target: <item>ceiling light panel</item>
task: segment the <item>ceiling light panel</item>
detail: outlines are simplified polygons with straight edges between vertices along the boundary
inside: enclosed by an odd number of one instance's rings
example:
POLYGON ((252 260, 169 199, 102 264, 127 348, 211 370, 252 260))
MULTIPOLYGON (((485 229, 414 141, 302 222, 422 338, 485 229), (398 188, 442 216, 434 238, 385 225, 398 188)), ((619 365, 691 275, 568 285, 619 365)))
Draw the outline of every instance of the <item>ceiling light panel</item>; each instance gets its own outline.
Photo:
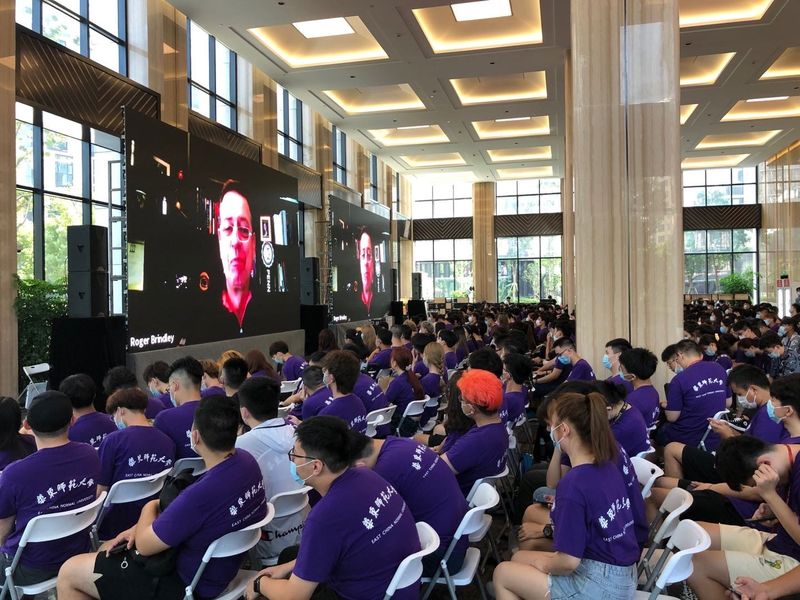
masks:
POLYGON ((542 167, 524 168, 519 168, 497 169, 497 174, 499 179, 518 179, 541 178, 553 177, 553 166, 540 166, 542 167))
POLYGON ((760 80, 767 80, 787 78, 800 77, 800 47, 794 47, 786 49, 770 67, 760 78, 760 80))
POLYGON ((418 168, 440 166, 458 166, 467 164, 464 158, 458 153, 446 153, 442 154, 399 156, 410 168, 418 168))
POLYGON ((543 38, 539 0, 489 0, 415 9, 412 12, 429 44, 435 54, 470 51, 535 44, 542 44, 543 38), (511 14, 507 14, 506 5, 510 7, 511 14))
POLYGON ((734 167, 738 165, 750 156, 749 154, 739 154, 735 155, 714 156, 702 157, 693 157, 685 158, 681 164, 682 169, 706 169, 734 167))
POLYGON ((697 108, 699 104, 691 104, 687 105, 680 105, 680 123, 681 125, 685 124, 697 108))
POLYGON ((384 129, 368 130, 369 135, 377 142, 383 146, 387 147, 398 146, 406 146, 437 143, 446 143, 450 141, 448 137, 444 132, 439 125, 422 125, 424 126, 404 127, 384 129))
POLYGON ((324 93, 349 114, 359 114, 389 111, 399 111, 421 109, 426 108, 409 84, 394 84, 390 85, 340 90, 325 90, 324 93))
POLYGON ((512 162, 530 160, 547 160, 552 159, 552 148, 549 146, 542 146, 538 147, 518 148, 509 149, 486 150, 492 162, 496 163, 507 162, 512 162))
POLYGON ((679 0, 679 20, 681 28, 686 28, 761 20, 772 4, 774 0, 679 0))
POLYGON ((754 102, 746 100, 740 100, 734 106, 722 119, 723 122, 755 120, 766 119, 800 117, 800 96, 795 96, 791 97, 779 97, 782 99, 771 99, 754 102))
POLYGON ((300 68, 389 59, 387 54, 358 16, 344 17, 248 29, 249 33, 268 50, 291 68, 300 68), (347 32, 346 27, 352 31, 347 32))
POLYGON ((730 134, 706 135, 696 147, 697 150, 734 147, 763 146, 781 132, 781 130, 772 130, 770 131, 749 132, 738 134, 730 134))
POLYGON ((719 77, 736 53, 734 52, 718 54, 681 58, 680 63, 680 83, 681 87, 690 87, 708 85, 713 85, 719 77))
POLYGON ((479 139, 500 139, 517 137, 549 135, 550 129, 549 116, 546 115, 542 116, 530 117, 523 120, 500 120, 476 121, 471 123, 479 139))
POLYGON ((538 71, 505 75, 451 79, 450 81, 462 105, 470 105, 499 102, 544 99, 548 98, 545 71, 538 71))

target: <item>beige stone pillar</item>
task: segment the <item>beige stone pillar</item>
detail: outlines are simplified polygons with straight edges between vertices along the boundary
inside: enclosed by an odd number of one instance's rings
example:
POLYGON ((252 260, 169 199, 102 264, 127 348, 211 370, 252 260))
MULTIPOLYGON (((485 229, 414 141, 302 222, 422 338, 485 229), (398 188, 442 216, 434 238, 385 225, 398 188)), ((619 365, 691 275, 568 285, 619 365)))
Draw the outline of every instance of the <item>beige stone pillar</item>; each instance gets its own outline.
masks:
MULTIPOLYGON (((574 131, 580 132, 580 142, 572 146, 575 200, 576 278, 577 332, 579 351, 602 373, 600 365, 605 342, 614 337, 628 337, 635 346, 646 346, 656 353, 681 337, 682 221, 679 145, 679 45, 678 0, 573 0, 571 6, 572 48, 572 106, 574 131)), ((667 375, 662 365, 655 381, 657 388, 667 375)))
MULTIPOLYGON (((413 241, 404 239, 400 239, 399 245, 400 257, 400 265, 399 290, 401 299, 407 300, 412 297, 411 274, 414 270, 413 253, 413 241)), ((400 175, 399 208, 399 212, 410 219, 412 211, 412 195, 411 184, 406 176, 400 175)))
POLYGON ((16 292, 14 276, 17 270, 16 209, 15 181, 16 175, 15 150, 16 146, 15 117, 15 0, 0 0, 0 147, 5 149, 0 155, 0 394, 16 397, 18 392, 18 338, 16 313, 14 307, 16 292))
POLYGON ((476 301, 497 301, 497 288, 496 273, 497 267, 494 232, 494 210, 496 194, 496 182, 478 182, 473 184, 473 276, 476 301))
POLYGON ((573 105, 572 98, 572 83, 571 76, 572 70, 571 55, 567 53, 565 63, 565 107, 565 129, 564 176, 562 180, 562 292, 562 304, 566 305, 572 310, 575 306, 575 218, 573 197, 574 193, 573 170, 573 135, 572 124, 573 118, 572 111, 568 108, 573 105))

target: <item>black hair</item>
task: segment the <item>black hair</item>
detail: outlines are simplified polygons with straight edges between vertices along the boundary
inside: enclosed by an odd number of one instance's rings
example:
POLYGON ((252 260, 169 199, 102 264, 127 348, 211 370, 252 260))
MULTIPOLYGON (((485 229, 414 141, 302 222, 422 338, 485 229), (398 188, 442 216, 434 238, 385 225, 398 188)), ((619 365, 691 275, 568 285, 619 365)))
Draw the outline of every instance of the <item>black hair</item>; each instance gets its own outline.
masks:
MULTIPOLYGON (((247 409, 255 419, 262 422, 277 417, 280 397, 280 384, 271 378, 257 377, 246 380, 237 391, 237 397, 241 406, 247 409)), ((307 367, 306 371, 311 368, 319 367, 307 367)))
POLYGON ((780 336, 771 331, 764 334, 759 340, 759 348, 763 350, 779 346, 782 346, 782 342, 780 336))
POLYGON ((143 413, 147 410, 148 398, 146 393, 139 388, 124 388, 116 391, 108 398, 106 406, 106 412, 111 415, 119 408, 124 408, 143 413))
POLYGON ((614 406, 624 401, 627 394, 626 388, 621 384, 609 379, 610 380, 599 380, 592 382, 594 384, 596 391, 604 397, 608 406, 614 406))
POLYGON ((73 409, 79 409, 88 407, 92 405, 96 396, 96 387, 95 383, 89 375, 80 373, 69 376, 63 380, 59 386, 59 391, 67 395, 72 405, 73 409))
POLYGON ((770 390, 771 396, 780 401, 783 406, 791 406, 797 414, 800 414, 800 374, 791 374, 780 377, 771 383, 770 390))
POLYGON ((420 353, 424 352, 424 350, 428 343, 435 341, 435 338, 434 338, 428 334, 421 333, 417 333, 412 336, 411 341, 413 348, 420 353))
MULTIPOLYGON (((328 352, 326 351, 319 350, 308 356, 308 362, 311 363, 321 364, 328 352)), ((362 347, 363 349, 363 344, 362 347)))
POLYGON ((25 444, 22 437, 19 433, 22 423, 22 413, 20 405, 15 398, 7 397, 0 397, 0 451, 7 453, 12 460, 22 459, 36 449, 35 446, 25 444))
POLYGON ((165 361, 156 361, 146 367, 143 373, 143 379, 146 385, 151 379, 155 378, 164 383, 168 383, 169 379, 170 367, 165 361))
POLYGON ((511 352, 505 355, 503 362, 504 366, 515 383, 520 384, 526 383, 530 378, 533 371, 533 362, 525 355, 511 352))
POLYGON ((386 329, 380 329, 376 331, 376 336, 381 343, 385 346, 390 346, 392 341, 392 334, 390 330, 386 329))
POLYGON ((525 354, 528 350, 530 345, 526 335, 522 330, 515 328, 511 328, 508 332, 497 345, 507 351, 525 354))
POLYGON ((706 347, 711 344, 718 345, 718 340, 715 334, 709 334, 704 334, 700 336, 698 344, 702 347, 706 347))
POLYGON ((474 421, 465 415, 461 408, 462 395, 457 383, 466 371, 457 371, 449 378, 446 389, 447 399, 445 414, 444 428, 446 433, 464 433, 474 425, 474 421))
POLYGON ((755 366, 746 364, 741 364, 733 368, 728 375, 728 385, 745 389, 754 386, 764 389, 770 390, 770 382, 763 370, 755 366))
POLYGON ((284 353, 288 353, 289 349, 287 344, 284 340, 279 340, 272 343, 269 348, 269 354, 272 358, 277 352, 284 353))
POLYGON ((124 366, 118 366, 110 369, 106 374, 103 380, 103 388, 106 394, 111 394, 119 389, 134 387, 138 387, 138 382, 135 373, 124 366))
POLYGON ((631 343, 627 339, 621 338, 616 338, 609 341, 605 344, 605 347, 610 347, 615 354, 623 352, 632 348, 631 343))
POLYGON ((497 353, 489 348, 480 348, 469 355, 468 360, 468 364, 471 369, 475 369, 484 370, 492 373, 499 378, 502 376, 503 366, 503 362, 497 353))
POLYGON ((740 491, 742 485, 751 481, 754 473, 758 469, 757 459, 770 450, 771 446, 759 439, 749 435, 740 435, 723 440, 718 447, 716 457, 716 469, 723 482, 735 491, 740 491))
MULTIPOLYGON (((171 364, 169 375, 170 379, 175 374, 185 377, 195 388, 200 389, 202 378, 204 373, 202 364, 192 356, 187 356, 178 359, 171 364)), ((238 359, 243 361, 243 359, 238 359)), ((246 362, 245 367, 246 370, 246 362)))
POLYGON ((566 337, 559 338, 555 343, 553 347, 557 349, 566 350, 571 349, 576 350, 576 344, 570 338, 566 337))
POLYGON ((351 430, 346 422, 338 417, 323 415, 319 415, 303 421, 298 426, 295 433, 296 437, 306 456, 322 461, 332 473, 338 473, 345 469, 355 460, 361 457, 366 445, 370 442, 370 438, 357 433, 351 430))
MULTIPOLYGON (((631 373, 639 379, 644 380, 649 379, 656 371, 658 364, 658 359, 652 352, 645 348, 632 348, 622 352, 619 359, 620 363, 624 368, 626 373, 631 373)), ((673 356, 671 355, 666 358, 673 356)))
POLYGON ((675 344, 675 354, 687 354, 701 356, 702 352, 698 344, 692 340, 688 339, 685 339, 680 341, 675 344))
POLYGON ((216 394, 202 399, 196 409, 194 415, 194 426, 197 430, 204 444, 211 450, 217 452, 226 452, 234 449, 238 431, 241 421, 237 401, 224 395, 216 394))
POLYGON ((233 389, 238 390, 247 379, 248 371, 248 367, 247 363, 244 359, 237 357, 231 357, 223 363, 221 371, 225 385, 233 389))
POLYGON ((339 350, 328 353, 325 360, 325 367, 334 378, 336 385, 338 391, 345 394, 351 393, 359 376, 360 370, 360 361, 351 352, 339 350))
POLYGON ((302 373, 302 381, 305 388, 309 390, 317 390, 323 383, 323 369, 319 366, 307 366, 302 373))
POLYGON ((458 338, 457 334, 450 330, 446 329, 442 329, 438 334, 438 337, 445 343, 447 347, 451 348, 455 348, 458 342, 458 338))

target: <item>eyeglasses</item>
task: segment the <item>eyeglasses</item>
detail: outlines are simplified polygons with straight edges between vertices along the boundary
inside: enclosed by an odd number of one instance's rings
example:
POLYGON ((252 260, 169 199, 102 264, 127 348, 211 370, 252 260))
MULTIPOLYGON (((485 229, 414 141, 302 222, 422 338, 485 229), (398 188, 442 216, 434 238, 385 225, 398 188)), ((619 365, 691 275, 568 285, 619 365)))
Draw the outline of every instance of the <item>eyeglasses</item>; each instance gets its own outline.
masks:
POLYGON ((237 238, 242 242, 248 242, 254 234, 253 230, 244 226, 239 226, 235 227, 231 225, 225 225, 218 230, 223 238, 229 238, 236 234, 237 238))
POLYGON ((294 451, 289 451, 287 454, 290 460, 292 461, 296 458, 302 458, 310 460, 319 460, 318 458, 309 456, 296 454, 294 451))

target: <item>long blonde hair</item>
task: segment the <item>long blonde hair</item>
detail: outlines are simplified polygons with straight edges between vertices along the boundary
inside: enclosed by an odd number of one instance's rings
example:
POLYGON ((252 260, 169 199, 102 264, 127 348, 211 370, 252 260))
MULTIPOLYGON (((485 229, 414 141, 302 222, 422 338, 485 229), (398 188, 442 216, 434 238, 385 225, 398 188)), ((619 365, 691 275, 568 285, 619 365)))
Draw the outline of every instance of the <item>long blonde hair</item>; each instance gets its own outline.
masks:
POLYGON ((430 342, 425 347, 423 353, 423 357, 428 366, 432 366, 438 370, 440 374, 443 373, 444 365, 443 366, 444 354, 444 350, 440 343, 434 342, 430 342))
POLYGON ((362 339, 364 345, 368 352, 372 352, 376 347, 376 333, 374 327, 370 324, 361 327, 362 339))
POLYGON ((233 349, 230 349, 223 352, 222 353, 217 361, 218 367, 221 371, 223 365, 228 359, 233 358, 239 358, 244 359, 244 355, 238 351, 233 349))

